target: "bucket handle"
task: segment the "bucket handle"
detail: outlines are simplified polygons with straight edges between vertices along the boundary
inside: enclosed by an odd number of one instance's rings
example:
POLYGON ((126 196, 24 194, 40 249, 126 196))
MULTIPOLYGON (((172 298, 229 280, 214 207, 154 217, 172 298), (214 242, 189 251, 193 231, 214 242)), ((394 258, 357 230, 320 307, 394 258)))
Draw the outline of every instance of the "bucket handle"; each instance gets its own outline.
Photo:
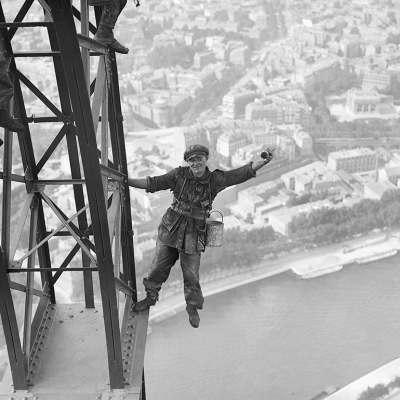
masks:
POLYGON ((213 212, 217 212, 221 215, 222 221, 223 224, 223 217, 222 213, 217 210, 213 210, 215 211, 212 211, 209 213, 210 217, 213 212))

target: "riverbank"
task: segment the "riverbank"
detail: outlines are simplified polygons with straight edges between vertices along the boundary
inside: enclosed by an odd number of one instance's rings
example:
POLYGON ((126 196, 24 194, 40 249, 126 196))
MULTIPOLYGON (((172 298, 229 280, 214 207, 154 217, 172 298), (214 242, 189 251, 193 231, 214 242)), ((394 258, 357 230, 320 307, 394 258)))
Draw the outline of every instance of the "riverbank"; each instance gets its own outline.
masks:
MULTIPOLYGON (((354 399, 358 398, 360 394, 377 385, 387 386, 396 378, 400 376, 399 372, 400 364, 400 358, 397 358, 392 361, 364 376, 339 390, 325 399, 328 400, 341 400, 354 399)), ((400 398, 400 389, 397 387, 392 390, 389 394, 381 397, 383 399, 389 399, 394 400, 400 398)))
MULTIPOLYGON (((269 260, 256 265, 250 270, 233 275, 210 281, 205 277, 201 282, 204 298, 220 293, 254 282, 288 271, 292 271, 300 276, 308 277, 315 277, 326 273, 338 271, 342 268, 333 268, 338 265, 342 267, 356 262, 360 260, 368 261, 368 257, 374 258, 376 254, 395 255, 400 248, 399 235, 399 229, 383 232, 375 232, 365 236, 351 239, 341 243, 317 248, 301 253, 290 254, 275 260, 269 260), (307 274, 315 274, 312 276, 307 276, 307 274)), ((165 296, 150 310, 149 324, 157 323, 185 310, 186 304, 184 300, 182 288, 169 297, 165 296)))
POLYGON ((340 271, 345 266, 351 264, 363 264, 396 255, 400 247, 400 240, 399 242, 400 233, 396 231, 392 231, 372 238, 366 238, 360 243, 344 244, 338 249, 322 256, 311 257, 306 264, 302 264, 292 267, 293 272, 305 279, 315 277, 329 273, 340 271))

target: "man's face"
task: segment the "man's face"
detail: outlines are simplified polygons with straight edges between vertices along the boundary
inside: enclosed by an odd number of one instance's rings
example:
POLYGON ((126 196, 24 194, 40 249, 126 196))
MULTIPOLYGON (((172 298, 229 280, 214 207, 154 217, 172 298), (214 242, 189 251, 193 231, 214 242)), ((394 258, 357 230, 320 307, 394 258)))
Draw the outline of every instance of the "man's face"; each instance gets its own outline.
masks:
POLYGON ((206 169, 207 163, 207 158, 205 155, 201 154, 193 154, 187 161, 192 172, 195 177, 200 177, 204 175, 206 169))

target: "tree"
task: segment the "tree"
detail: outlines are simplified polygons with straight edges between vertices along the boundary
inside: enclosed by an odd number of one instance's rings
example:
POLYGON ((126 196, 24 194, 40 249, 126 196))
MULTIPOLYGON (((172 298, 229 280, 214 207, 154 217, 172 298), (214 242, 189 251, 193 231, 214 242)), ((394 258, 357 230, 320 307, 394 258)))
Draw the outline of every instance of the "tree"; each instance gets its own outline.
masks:
POLYGON ((389 33, 388 38, 387 36, 386 43, 388 44, 392 43, 393 44, 399 45, 400 43, 400 34, 397 34, 389 33))
POLYGON ((160 154, 160 149, 155 145, 154 144, 151 150, 151 152, 154 156, 155 155, 159 156, 160 154))
POLYGON ((246 219, 243 221, 249 224, 253 224, 254 222, 254 218, 252 214, 250 213, 248 213, 246 219))
POLYGON ((372 387, 368 387, 368 389, 361 393, 357 399, 358 400, 378 400, 389 394, 389 390, 385 385, 381 384, 377 384, 376 386, 372 387))

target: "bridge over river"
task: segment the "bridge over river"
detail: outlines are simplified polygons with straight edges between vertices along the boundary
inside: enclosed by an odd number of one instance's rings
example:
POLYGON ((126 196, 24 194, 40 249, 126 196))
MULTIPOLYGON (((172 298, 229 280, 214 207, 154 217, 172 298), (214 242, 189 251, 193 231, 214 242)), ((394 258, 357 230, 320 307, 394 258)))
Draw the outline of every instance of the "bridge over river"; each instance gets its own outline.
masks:
POLYGON ((386 137, 378 139, 370 137, 371 138, 320 138, 314 139, 314 148, 317 153, 321 151, 329 153, 330 152, 351 149, 362 147, 366 147, 370 148, 374 150, 378 148, 378 147, 382 147, 388 150, 400 149, 400 137, 386 137))

